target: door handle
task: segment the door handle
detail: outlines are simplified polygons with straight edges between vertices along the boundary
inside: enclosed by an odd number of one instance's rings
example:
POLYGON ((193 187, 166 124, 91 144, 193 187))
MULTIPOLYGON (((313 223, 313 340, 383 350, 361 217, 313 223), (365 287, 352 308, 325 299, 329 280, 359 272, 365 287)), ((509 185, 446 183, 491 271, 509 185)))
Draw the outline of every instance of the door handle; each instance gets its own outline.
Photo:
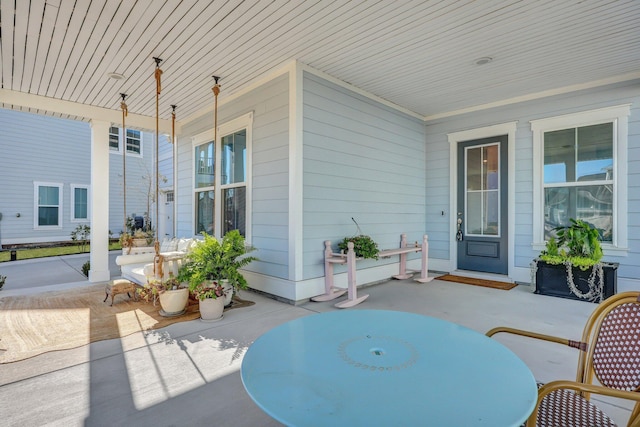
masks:
POLYGON ((457 225, 456 240, 459 241, 463 241, 463 233, 461 227, 463 220, 462 222, 462 218, 458 218, 457 221, 457 225))

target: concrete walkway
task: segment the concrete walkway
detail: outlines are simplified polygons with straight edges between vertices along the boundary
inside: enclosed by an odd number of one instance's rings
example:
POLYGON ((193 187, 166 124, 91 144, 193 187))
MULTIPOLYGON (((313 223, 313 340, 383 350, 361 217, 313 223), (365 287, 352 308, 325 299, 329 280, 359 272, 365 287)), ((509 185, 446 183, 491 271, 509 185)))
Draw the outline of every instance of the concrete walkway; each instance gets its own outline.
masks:
MULTIPOLYGON (((276 326, 299 317, 336 310, 332 302, 320 303, 309 302, 297 307, 282 303, 245 290, 241 297, 257 302, 252 306, 226 312, 222 321, 206 324, 198 320, 178 323, 161 330, 133 334, 123 338, 98 342, 73 349, 46 353, 23 361, 0 365, 0 410, 2 425, 13 426, 230 426, 276 426, 280 425, 259 409, 248 396, 242 385, 239 371, 245 351, 257 337, 276 326)), ((348 310, 371 309, 397 310, 433 316, 458 323, 482 333, 498 325, 507 325, 575 339, 579 339, 584 324, 595 304, 532 294, 528 286, 519 286, 509 291, 498 290, 435 280, 424 285, 410 280, 393 280, 368 287, 365 292, 371 295, 365 302, 348 310)), ((574 349, 498 334, 497 339, 517 354, 530 368, 537 380, 574 379, 578 353, 574 349)), ((631 409, 630 403, 594 397, 600 406, 621 425, 625 425, 631 409)), ((22 273, 33 272, 38 279, 54 273, 56 266, 81 264, 80 260, 66 260, 31 262, 22 273)), ((20 289, 0 291, 0 298, 20 289)))
MULTIPOLYGON (((43 292, 48 290, 59 289, 72 286, 88 285, 88 279, 82 272, 82 265, 89 260, 89 254, 69 255, 4 262, 0 263, 0 274, 7 277, 5 284, 0 293, 0 297, 38 292, 43 292)), ((121 250, 109 252, 109 267, 111 278, 116 278, 120 276, 120 270, 115 261, 116 257, 121 254, 121 250)))

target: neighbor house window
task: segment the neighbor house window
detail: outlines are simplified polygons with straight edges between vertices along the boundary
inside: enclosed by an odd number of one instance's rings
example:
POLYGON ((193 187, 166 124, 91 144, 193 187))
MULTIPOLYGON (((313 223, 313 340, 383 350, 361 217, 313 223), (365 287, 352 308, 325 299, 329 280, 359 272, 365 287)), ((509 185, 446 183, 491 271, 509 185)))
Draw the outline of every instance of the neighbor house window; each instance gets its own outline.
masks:
POLYGON ((547 119, 532 121, 534 136, 534 169, 541 175, 534 178, 534 230, 537 241, 542 242, 555 235, 555 227, 569 225, 570 218, 581 219, 596 227, 605 246, 626 248, 627 238, 626 221, 626 161, 628 106, 621 106, 547 119))
POLYGON ((252 114, 248 114, 219 127, 219 139, 216 143, 208 139, 212 136, 213 131, 194 137, 194 192, 195 234, 204 232, 220 237, 230 230, 237 230, 248 239, 250 220, 249 196, 250 168, 250 150, 252 114))
POLYGON ((141 135, 140 131, 129 129, 127 129, 127 153, 141 154, 141 135))
POLYGON ((61 227, 62 223, 62 202, 63 198, 62 188, 62 184, 50 183, 42 183, 36 182, 34 185, 35 210, 34 221, 35 228, 44 228, 61 227))
POLYGON ((119 151, 119 128, 115 127, 110 127, 109 134, 109 147, 111 151, 119 151))
POLYGON ((85 221, 89 220, 88 186, 82 185, 75 185, 71 184, 71 221, 85 221))
MULTIPOLYGON (((141 147, 141 132, 137 130, 131 129, 127 129, 127 141, 126 145, 127 149, 127 153, 140 155, 142 154, 141 147)), ((119 127, 110 127, 109 134, 109 147, 111 151, 120 151, 120 141, 122 137, 119 127)))

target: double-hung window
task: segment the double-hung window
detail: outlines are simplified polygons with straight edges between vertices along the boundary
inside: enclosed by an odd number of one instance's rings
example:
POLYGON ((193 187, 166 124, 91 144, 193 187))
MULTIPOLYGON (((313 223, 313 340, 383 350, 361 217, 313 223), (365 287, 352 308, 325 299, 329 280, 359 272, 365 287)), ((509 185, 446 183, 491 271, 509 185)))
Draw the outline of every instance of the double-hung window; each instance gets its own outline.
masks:
POLYGON ((109 149, 112 151, 119 151, 119 128, 111 126, 109 130, 109 149))
POLYGON ((534 240, 540 244, 554 235, 554 228, 569 225, 570 218, 581 219, 598 228, 604 249, 627 248, 627 213, 626 204, 627 173, 626 158, 629 106, 618 106, 552 118, 531 121, 534 140, 534 240))
MULTIPOLYGON (((128 154, 142 155, 141 142, 141 132, 133 129, 126 129, 126 149, 128 154)), ((111 151, 121 152, 121 146, 120 142, 122 139, 121 128, 111 126, 109 130, 109 147, 111 151)))
POLYGON ((38 229, 51 228, 59 228, 62 224, 62 212, 63 190, 63 185, 55 183, 34 182, 34 228, 38 229))
POLYGON ((89 205, 88 201, 89 187, 85 185, 79 185, 71 184, 71 221, 89 221, 89 205))
POLYGON ((193 141, 194 151, 194 230, 196 234, 204 232, 220 237, 229 231, 237 229, 249 241, 250 216, 249 197, 251 138, 252 113, 219 126, 218 141, 212 142, 213 130, 194 137, 193 141))

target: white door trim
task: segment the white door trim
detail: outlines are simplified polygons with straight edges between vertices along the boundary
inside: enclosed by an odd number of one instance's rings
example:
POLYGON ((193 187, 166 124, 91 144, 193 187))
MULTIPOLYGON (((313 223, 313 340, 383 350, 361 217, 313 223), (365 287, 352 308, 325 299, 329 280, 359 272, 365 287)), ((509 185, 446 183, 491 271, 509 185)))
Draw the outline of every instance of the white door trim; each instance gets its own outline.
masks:
POLYGON ((451 271, 457 270, 457 254, 456 241, 454 237, 457 208, 457 146, 459 142, 468 141, 502 135, 508 135, 508 154, 507 158, 508 172, 508 192, 507 196, 508 226, 508 277, 514 280, 515 266, 514 246, 515 202, 515 137, 518 121, 504 123, 447 134, 450 147, 450 216, 449 235, 450 243, 449 254, 451 271))

